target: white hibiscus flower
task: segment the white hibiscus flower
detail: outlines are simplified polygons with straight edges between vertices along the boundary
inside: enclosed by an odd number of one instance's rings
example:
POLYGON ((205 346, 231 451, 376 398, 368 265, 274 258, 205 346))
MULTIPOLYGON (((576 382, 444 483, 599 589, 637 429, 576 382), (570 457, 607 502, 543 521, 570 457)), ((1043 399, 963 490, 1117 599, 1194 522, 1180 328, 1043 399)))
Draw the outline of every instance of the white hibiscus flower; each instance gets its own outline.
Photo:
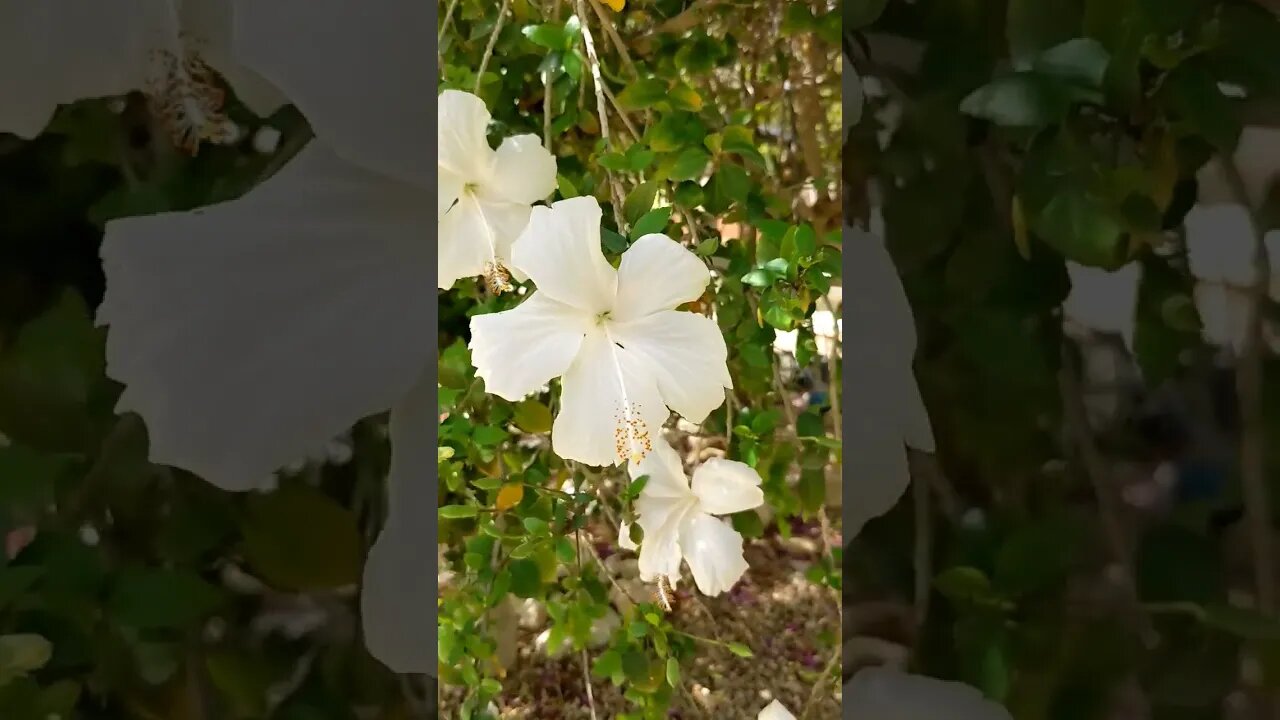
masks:
POLYGON ((912 368, 917 341, 913 316, 894 264, 881 238, 859 229, 846 226, 844 248, 854 275, 843 283, 848 295, 843 302, 843 326, 851 330, 851 343, 842 346, 847 397, 858 398, 858 411, 848 413, 854 429, 847 441, 853 447, 844 455, 850 462, 852 500, 845 499, 846 511, 854 514, 852 533, 856 535, 866 521, 883 514, 895 505, 910 482, 905 445, 933 453, 934 439, 929 420, 912 368))
MULTIPOLYGON (((756 508, 764 502, 758 472, 743 463, 717 458, 706 461, 694 471, 691 482, 685 474, 678 453, 664 442, 659 442, 646 458, 628 467, 633 480, 646 475, 648 479, 634 505, 644 534, 639 553, 638 566, 641 581, 650 582, 664 576, 674 585, 680 576, 682 562, 688 563, 696 585, 703 594, 713 596, 731 589, 749 568, 743 554, 743 538, 727 521, 717 517, 756 508)), ((635 547, 627 539, 623 547, 635 547)))
POLYGON ((725 342, 715 322, 701 315, 673 309, 700 297, 710 280, 708 268, 693 253, 661 234, 641 236, 626 250, 616 271, 605 259, 600 244, 601 208, 593 197, 580 197, 533 209, 527 228, 512 247, 512 262, 535 282, 538 289, 513 310, 472 317, 471 359, 488 392, 515 402, 545 386, 552 378, 561 377, 560 409, 552 427, 552 448, 559 457, 598 466, 637 461, 648 454, 671 409, 697 424, 724 402, 726 388, 731 387, 725 342))
POLYGON ((119 0, 115 2, 85 2, 81 0, 0 0, 0 119, 0 131, 31 139, 42 132, 58 105, 85 99, 122 95, 143 90, 178 145, 193 151, 201 141, 228 142, 238 138, 238 130, 222 112, 224 93, 214 75, 219 73, 249 107, 260 115, 269 114, 285 103, 283 97, 258 75, 231 59, 232 0, 119 0))
POLYGON ((483 276, 491 292, 496 293, 511 289, 508 279, 511 246, 528 221, 532 203, 545 199, 556 187, 556 161, 534 134, 508 137, 496 151, 491 149, 484 133, 491 119, 480 98, 467 93, 447 89, 439 97, 438 194, 439 249, 438 281, 440 289, 450 288, 459 278, 483 276))
POLYGON ((436 469, 436 451, 423 441, 438 421, 433 395, 436 295, 427 273, 435 252, 429 231, 430 139, 425 134, 437 98, 421 91, 422 80, 434 71, 435 53, 420 35, 433 21, 430 7, 410 0, 362 4, 325 0, 242 2, 235 7, 233 55, 283 91, 308 119, 317 137, 278 173, 239 199, 195 211, 125 219, 107 224, 102 251, 108 286, 98 322, 109 325, 107 374, 127 386, 117 409, 141 414, 148 427, 152 461, 188 470, 221 487, 240 491, 262 485, 272 473, 368 416, 391 409, 392 462, 387 522, 366 563, 362 602, 366 640, 373 654, 397 672, 431 672, 436 662, 430 611, 436 595, 421 548, 435 546, 434 526, 420 520, 436 506, 429 480, 436 469))

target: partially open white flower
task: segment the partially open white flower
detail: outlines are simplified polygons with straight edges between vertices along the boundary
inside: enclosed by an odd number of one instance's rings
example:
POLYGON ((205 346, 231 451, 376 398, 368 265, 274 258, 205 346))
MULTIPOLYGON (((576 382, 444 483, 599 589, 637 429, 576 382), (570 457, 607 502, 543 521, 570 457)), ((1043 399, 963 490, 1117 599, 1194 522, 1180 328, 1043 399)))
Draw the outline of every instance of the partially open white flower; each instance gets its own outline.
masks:
POLYGON ((439 249, 438 280, 440 289, 450 288, 459 278, 483 275, 491 292, 509 291, 510 247, 529 220, 530 204, 545 199, 556 187, 556 160, 534 134, 508 137, 495 152, 488 144, 485 131, 491 119, 481 99, 468 93, 448 89, 439 96, 438 125, 438 187, 439 249))
POLYGON ((1010 713, 998 704, 986 698, 975 688, 961 683, 944 681, 925 676, 908 674, 890 668, 872 667, 858 671, 845 687, 842 696, 842 705, 847 710, 852 709, 851 717, 881 720, 1012 720, 1010 713))
POLYGON ((743 552, 743 538, 728 521, 717 517, 756 508, 764 502, 759 473, 743 463, 717 458, 707 460, 694 471, 691 485, 675 449, 660 441, 646 458, 628 467, 633 480, 648 475, 648 480, 634 504, 644 534, 638 560, 640 579, 648 582, 664 576, 674 585, 679 577, 682 561, 688 563, 698 589, 705 595, 714 596, 731 589, 748 568, 743 552))
POLYGON ((796 720, 795 716, 779 700, 775 699, 759 713, 757 720, 796 720))
POLYGON ((488 392, 515 402, 536 391, 553 378, 561 377, 560 410, 552 427, 552 448, 560 457, 598 466, 639 460, 648 454, 671 409, 697 424, 722 403, 732 382, 726 365, 727 349, 717 324, 705 316, 673 309, 701 296, 709 281, 709 270, 695 255, 663 234, 641 236, 626 250, 616 271, 605 259, 600 244, 601 208, 594 198, 580 197, 533 209, 528 226, 512 249, 513 263, 536 283, 538 289, 512 310, 471 318, 471 358, 488 392))
MULTIPOLYGON (((1251 287, 1256 277, 1254 261, 1254 231, 1249 211, 1245 206, 1235 203, 1201 203, 1192 208, 1184 219, 1189 268, 1195 280, 1194 300, 1202 321, 1204 338, 1209 343, 1230 349, 1238 355, 1242 350, 1247 331, 1251 287)), ((1280 232, 1271 231, 1263 237, 1275 268, 1275 258, 1280 257, 1280 232)), ((1280 299, 1280 273, 1272 273, 1269 292, 1273 299, 1280 299)))
MULTIPOLYGON (((834 354, 838 354, 842 338, 843 322, 828 310, 815 310, 811 317, 812 329, 818 353, 822 358, 829 358, 834 354)), ((775 339, 772 346, 776 349, 794 355, 797 351, 797 345, 799 337, 799 330, 783 331, 775 329, 775 339)))
POLYGON ((844 441, 852 446, 845 454, 850 463, 852 497, 844 500, 845 507, 855 515, 851 531, 856 535, 866 521, 883 514, 895 505, 910 482, 905 445, 932 453, 934 440, 930 422, 912 369, 917 340, 913 315, 893 261, 880 237, 856 228, 845 227, 844 251, 851 259, 852 277, 844 281, 843 326, 851 330, 850 342, 842 345, 847 397, 857 398, 857 410, 847 413, 853 431, 844 441))
POLYGON ((1080 265, 1069 261, 1066 265, 1071 282, 1071 290, 1063 305, 1064 317, 1084 329, 1096 332, 1115 334, 1121 337, 1127 349, 1132 353, 1135 328, 1135 314, 1141 271, 1140 265, 1135 262, 1128 263, 1114 271, 1080 265))
POLYGON ((285 103, 283 97, 259 76, 230 58, 233 0, 121 0, 117 2, 84 2, 80 0, 0 0, 0 117, 0 130, 30 139, 41 133, 59 104, 143 91, 177 144, 193 151, 201 141, 233 142, 239 130, 222 113, 224 94, 214 75, 220 74, 251 109, 265 116, 285 103))

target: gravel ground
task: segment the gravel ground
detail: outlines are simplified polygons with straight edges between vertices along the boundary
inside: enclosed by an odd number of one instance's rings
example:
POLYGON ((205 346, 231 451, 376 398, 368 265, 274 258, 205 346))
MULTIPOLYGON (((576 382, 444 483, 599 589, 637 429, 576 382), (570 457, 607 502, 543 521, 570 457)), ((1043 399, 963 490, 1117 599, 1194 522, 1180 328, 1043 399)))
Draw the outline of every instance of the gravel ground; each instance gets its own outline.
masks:
MULTIPOLYGON (((693 585, 686 576, 672 618, 676 627, 693 634, 750 645, 756 657, 740 658, 723 649, 707 647, 706 652, 682 669, 687 692, 679 695, 669 716, 681 720, 755 720, 760 710, 776 696, 800 718, 841 634, 838 598, 830 589, 808 582, 803 573, 824 552, 818 527, 798 527, 790 539, 773 536, 749 542, 745 549, 750 570, 734 590, 717 598, 695 597, 684 591, 693 585)), ((535 608, 525 608, 521 618, 515 664, 504 681, 504 693, 497 703, 501 720, 589 720, 591 715, 586 698, 581 663, 576 652, 554 659, 536 646, 541 619, 535 608)), ((598 720, 609 720, 629 707, 618 688, 593 677, 593 694, 598 720)), ((823 682, 805 720, 836 720, 840 715, 839 686, 823 682)), ((610 556, 605 562, 623 587, 642 589, 634 577, 634 554, 622 553, 610 556)), ((462 696, 458 688, 440 688, 441 718, 452 719, 462 696)), ((830 537, 832 547, 840 547, 840 537, 830 537)), ((648 592, 627 590, 639 598, 648 592)), ((615 604, 627 602, 615 592, 615 604)))

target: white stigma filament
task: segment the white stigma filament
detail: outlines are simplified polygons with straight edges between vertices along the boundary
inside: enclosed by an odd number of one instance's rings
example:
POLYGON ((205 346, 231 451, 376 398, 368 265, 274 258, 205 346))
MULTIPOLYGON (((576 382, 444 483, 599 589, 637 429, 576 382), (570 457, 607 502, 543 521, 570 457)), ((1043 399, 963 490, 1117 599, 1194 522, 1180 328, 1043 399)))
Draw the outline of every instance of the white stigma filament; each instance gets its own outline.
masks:
POLYGON ((165 46, 153 50, 146 94, 151 111, 170 135, 174 145, 194 155, 203 141, 229 145, 238 138, 238 128, 222 112, 226 94, 219 85, 214 71, 201 59, 192 42, 182 31, 178 11, 172 0, 155 0, 165 4, 167 22, 164 37, 165 46))
POLYGON ((598 321, 603 329, 610 347, 610 355, 621 395, 620 411, 615 417, 615 453, 619 462, 628 461, 634 464, 640 462, 652 449, 652 441, 647 425, 641 416, 639 404, 633 403, 628 399, 626 384, 615 348, 621 348, 614 341, 608 331, 607 324, 608 313, 604 313, 598 321))
POLYGON ((482 273, 486 286, 490 293, 496 295, 513 290, 514 286, 510 282, 510 273, 502 264, 497 254, 495 237, 482 205, 476 196, 472 185, 467 185, 463 191, 463 196, 473 203, 481 221, 484 238, 488 247, 489 259, 485 262, 482 273))

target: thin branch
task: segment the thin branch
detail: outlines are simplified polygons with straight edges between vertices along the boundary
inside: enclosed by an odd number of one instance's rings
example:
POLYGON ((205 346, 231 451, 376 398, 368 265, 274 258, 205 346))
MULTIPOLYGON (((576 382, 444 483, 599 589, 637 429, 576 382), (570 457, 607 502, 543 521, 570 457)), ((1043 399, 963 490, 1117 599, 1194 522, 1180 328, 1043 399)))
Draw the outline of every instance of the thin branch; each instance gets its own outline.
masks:
POLYGON ((1124 529, 1120 500, 1115 490, 1114 481, 1094 440, 1083 398, 1080 379, 1076 367, 1071 345, 1064 337, 1061 347, 1061 367, 1059 373, 1059 386, 1063 408, 1065 429, 1083 464, 1085 472, 1093 487, 1104 532, 1111 554, 1123 573, 1124 590, 1131 605, 1130 609, 1145 639, 1149 638, 1152 631, 1147 616, 1142 613, 1135 580, 1135 573, 1132 555, 1124 529))
POLYGON ((822 689, 826 686, 837 665, 841 661, 843 653, 843 645, 838 644, 819 678, 812 688, 810 694, 798 720, 805 720, 816 706, 822 689))
MULTIPOLYGON (((450 0, 445 16, 438 34, 437 43, 438 48, 443 47, 443 42, 445 35, 448 30, 450 25, 459 0, 450 0)), ((438 52, 438 60, 439 70, 443 70, 445 64, 442 51, 438 52)))
POLYGON ((1241 463, 1243 491, 1248 530, 1253 551, 1253 563, 1259 610, 1268 615, 1275 613, 1277 592, 1269 495, 1266 483, 1264 438, 1261 399, 1262 375, 1263 308, 1268 300, 1271 265, 1258 210, 1251 201, 1245 183, 1233 158, 1225 155, 1220 160, 1230 188, 1237 201, 1249 208, 1254 239, 1254 280, 1249 293, 1248 324, 1236 377, 1236 385, 1241 417, 1241 463))
POLYGON ((930 500, 930 489, 929 484, 916 480, 911 483, 914 502, 915 518, 914 587, 913 609, 917 636, 923 636, 923 629, 928 617, 931 595, 933 572, 932 541, 932 514, 930 500))
POLYGON ((586 689, 586 693, 591 720, 598 720, 598 716, 595 705, 593 691, 589 671, 589 657, 585 646, 581 651, 581 656, 584 684, 586 689))
POLYGON ((510 0, 503 0, 495 25, 491 33, 476 75, 474 94, 479 95, 484 75, 494 50, 499 35, 505 24, 507 14, 510 7, 510 0))
MULTIPOLYGON (((577 13, 582 22, 581 27, 583 41, 590 67, 597 101, 597 109, 602 135, 606 148, 613 150, 613 145, 610 133, 604 83, 600 69, 600 64, 592 34, 587 19, 584 0, 576 0, 577 13)), ((610 170, 606 169, 606 176, 609 183, 614 207, 615 221, 620 233, 625 235, 628 231, 623 214, 623 194, 616 178, 610 170)))
POLYGON ((609 19, 598 0, 589 0, 602 26, 626 67, 633 77, 639 78, 639 73, 624 43, 613 24, 609 19))

